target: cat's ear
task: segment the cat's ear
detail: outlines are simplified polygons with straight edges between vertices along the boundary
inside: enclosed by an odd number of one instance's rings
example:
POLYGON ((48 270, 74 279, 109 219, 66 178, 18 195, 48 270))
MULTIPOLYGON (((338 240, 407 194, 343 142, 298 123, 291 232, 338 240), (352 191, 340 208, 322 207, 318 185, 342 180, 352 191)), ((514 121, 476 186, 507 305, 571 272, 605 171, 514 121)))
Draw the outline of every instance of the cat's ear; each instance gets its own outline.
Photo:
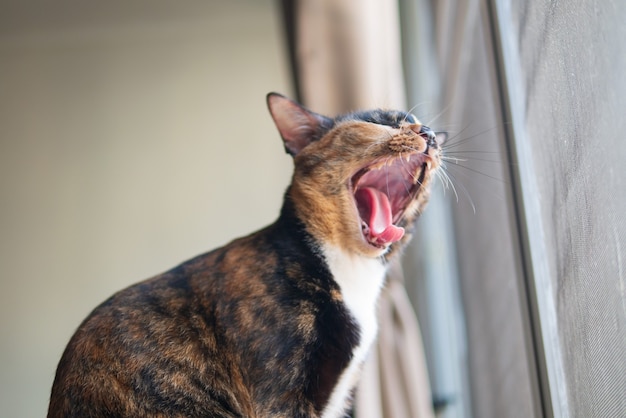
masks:
POLYGON ((320 135, 322 131, 329 128, 333 123, 332 119, 323 116, 310 111, 299 104, 277 93, 269 93, 267 96, 267 105, 277 128, 284 142, 285 151, 295 157, 299 152, 313 141, 319 139, 320 135))

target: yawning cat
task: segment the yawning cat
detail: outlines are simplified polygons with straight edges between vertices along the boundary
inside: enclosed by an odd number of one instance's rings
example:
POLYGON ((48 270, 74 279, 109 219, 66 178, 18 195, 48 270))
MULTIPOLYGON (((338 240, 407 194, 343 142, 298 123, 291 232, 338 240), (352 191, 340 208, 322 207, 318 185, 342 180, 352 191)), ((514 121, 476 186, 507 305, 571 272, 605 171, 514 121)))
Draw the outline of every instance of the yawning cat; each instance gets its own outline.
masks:
POLYGON ((211 252, 196 257, 167 272, 118 292, 98 307, 81 323, 59 362, 47 417, 342 417, 348 409, 360 368, 377 333, 376 302, 384 281, 388 261, 408 241, 412 225, 427 202, 432 173, 440 164, 440 147, 435 133, 407 112, 378 110, 350 113, 332 119, 310 111, 287 98, 271 92, 267 98, 269 109, 295 167, 292 182, 286 192, 280 215, 274 224, 211 252))

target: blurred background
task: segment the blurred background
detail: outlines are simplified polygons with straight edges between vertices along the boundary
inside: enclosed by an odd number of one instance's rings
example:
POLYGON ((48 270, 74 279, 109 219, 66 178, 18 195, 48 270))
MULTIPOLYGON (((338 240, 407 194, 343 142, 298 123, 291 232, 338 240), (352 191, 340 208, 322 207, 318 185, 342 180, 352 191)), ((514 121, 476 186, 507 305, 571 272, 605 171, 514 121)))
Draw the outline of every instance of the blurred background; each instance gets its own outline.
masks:
POLYGON ((161 272, 189 258, 270 223, 277 217, 283 192, 290 179, 292 159, 286 154, 264 103, 269 90, 290 94, 280 23, 272 0, 192 1, 179 2, 155 0, 91 2, 63 0, 53 2, 1 0, 0 5, 0 417, 44 417, 57 362, 73 331, 92 309, 116 290, 161 272))
POLYGON ((56 365, 69 338, 86 314, 114 292, 270 223, 276 218, 292 166, 266 109, 265 94, 274 90, 298 99, 317 112, 329 114, 374 106, 407 108, 435 129, 448 131, 446 174, 437 184, 412 246, 404 254, 403 273, 391 278, 381 300, 381 336, 366 368, 356 410, 357 418, 395 418, 612 417, 626 417, 626 217, 625 143, 626 73, 626 2, 619 0, 561 2, 502 0, 111 0, 104 2, 77 0, 0 0, 0 418, 45 416, 56 365))

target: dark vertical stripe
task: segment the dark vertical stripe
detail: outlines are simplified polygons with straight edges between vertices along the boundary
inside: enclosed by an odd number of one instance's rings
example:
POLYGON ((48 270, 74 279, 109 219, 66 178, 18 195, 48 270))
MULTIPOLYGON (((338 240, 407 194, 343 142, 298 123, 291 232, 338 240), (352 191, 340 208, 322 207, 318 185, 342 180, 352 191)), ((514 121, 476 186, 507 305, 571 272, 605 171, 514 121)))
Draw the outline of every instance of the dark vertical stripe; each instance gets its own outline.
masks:
POLYGON ((298 24, 297 20, 298 12, 298 0, 281 0, 280 2, 283 20, 283 26, 287 47, 288 59, 290 67, 292 80, 292 85, 296 100, 301 103, 303 103, 300 84, 300 76, 299 65, 297 57, 298 36, 298 24))

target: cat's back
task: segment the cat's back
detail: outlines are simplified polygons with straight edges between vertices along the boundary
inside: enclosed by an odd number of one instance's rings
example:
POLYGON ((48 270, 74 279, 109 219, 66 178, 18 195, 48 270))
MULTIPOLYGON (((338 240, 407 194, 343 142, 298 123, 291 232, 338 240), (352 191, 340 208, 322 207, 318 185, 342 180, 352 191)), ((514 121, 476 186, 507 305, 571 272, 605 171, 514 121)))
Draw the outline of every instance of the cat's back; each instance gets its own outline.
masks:
POLYGON ((341 300, 339 289, 319 258, 304 250, 304 239, 294 236, 293 227, 273 225, 262 231, 190 260, 163 274, 118 292, 94 310, 80 326, 68 345, 60 361, 52 392, 48 417, 159 417, 191 416, 232 417, 279 416, 316 416, 331 394, 337 375, 349 361, 351 349, 358 337, 358 332, 341 300), (333 340, 330 351, 318 348, 333 340), (318 383, 313 386, 307 384, 312 378, 318 383))
MULTIPOLYGON (((70 341, 60 361, 52 392, 48 417, 157 416, 254 416, 240 400, 248 397, 236 364, 237 360, 230 350, 224 350, 227 343, 214 314, 219 308, 218 303, 225 305, 231 304, 226 287, 244 279, 234 274, 230 265, 236 258, 240 263, 240 268, 245 268, 241 262, 253 246, 254 237, 248 237, 206 254, 194 258, 165 273, 127 288, 115 294, 95 309, 82 323, 70 341)), ((260 276, 255 275, 245 278, 252 284, 260 276)))

